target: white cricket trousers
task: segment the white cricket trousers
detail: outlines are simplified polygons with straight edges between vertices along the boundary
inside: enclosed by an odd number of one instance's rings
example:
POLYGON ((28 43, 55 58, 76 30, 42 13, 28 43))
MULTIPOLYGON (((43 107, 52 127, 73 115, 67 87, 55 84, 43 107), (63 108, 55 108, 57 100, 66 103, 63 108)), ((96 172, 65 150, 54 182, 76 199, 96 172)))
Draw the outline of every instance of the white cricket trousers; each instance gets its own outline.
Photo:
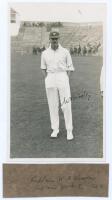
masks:
POLYGON ((68 130, 72 131, 73 127, 72 123, 72 119, 71 102, 71 95, 69 82, 69 78, 66 72, 58 72, 56 73, 48 73, 47 77, 45 79, 45 84, 47 97, 49 109, 50 115, 51 124, 51 128, 54 130, 59 130, 59 99, 60 99, 62 111, 63 111, 65 121, 65 125, 67 132, 68 130))

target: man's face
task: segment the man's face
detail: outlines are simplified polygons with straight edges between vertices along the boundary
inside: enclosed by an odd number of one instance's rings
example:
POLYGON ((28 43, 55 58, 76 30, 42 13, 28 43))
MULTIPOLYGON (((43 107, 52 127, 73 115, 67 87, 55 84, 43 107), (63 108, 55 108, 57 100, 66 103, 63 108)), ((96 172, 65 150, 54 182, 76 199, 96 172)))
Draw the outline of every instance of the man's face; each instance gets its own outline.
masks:
POLYGON ((58 45, 59 38, 50 38, 50 41, 51 45, 55 46, 58 45))

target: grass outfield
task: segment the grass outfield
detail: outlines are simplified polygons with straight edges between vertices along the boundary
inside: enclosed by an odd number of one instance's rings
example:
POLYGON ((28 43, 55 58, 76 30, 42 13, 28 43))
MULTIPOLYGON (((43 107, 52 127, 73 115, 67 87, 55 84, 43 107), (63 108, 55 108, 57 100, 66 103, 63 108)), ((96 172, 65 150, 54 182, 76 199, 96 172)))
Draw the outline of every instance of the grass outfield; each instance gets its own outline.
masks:
POLYGON ((60 131, 59 138, 55 139, 50 139, 51 130, 50 125, 50 121, 48 107, 45 90, 44 84, 44 80, 40 68, 40 56, 30 55, 24 55, 16 54, 12 56, 11 67, 11 135, 11 139, 10 154, 12 158, 68 158, 99 158, 103 156, 103 135, 102 128, 103 124, 102 113, 102 98, 100 95, 100 85, 99 81, 101 68, 102 64, 102 57, 73 57, 73 61, 76 71, 71 75, 70 80, 71 89, 72 97, 72 104, 73 122, 74 128, 73 132, 75 139, 71 141, 66 141, 66 133, 63 114, 60 109, 60 131))

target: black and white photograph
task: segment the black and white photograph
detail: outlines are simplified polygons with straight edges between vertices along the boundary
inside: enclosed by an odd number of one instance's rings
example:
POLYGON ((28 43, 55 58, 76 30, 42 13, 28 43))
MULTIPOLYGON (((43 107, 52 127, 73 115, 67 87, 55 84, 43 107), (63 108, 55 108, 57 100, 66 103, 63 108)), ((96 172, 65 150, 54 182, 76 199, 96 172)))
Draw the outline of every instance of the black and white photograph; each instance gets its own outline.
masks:
POLYGON ((106 4, 90 3, 9 3, 9 35, 10 81, 10 139, 9 143, 10 158, 65 158, 63 159, 72 158, 76 159, 91 158, 104 158, 105 141, 104 120, 103 116, 105 91, 105 67, 106 21, 106 4))

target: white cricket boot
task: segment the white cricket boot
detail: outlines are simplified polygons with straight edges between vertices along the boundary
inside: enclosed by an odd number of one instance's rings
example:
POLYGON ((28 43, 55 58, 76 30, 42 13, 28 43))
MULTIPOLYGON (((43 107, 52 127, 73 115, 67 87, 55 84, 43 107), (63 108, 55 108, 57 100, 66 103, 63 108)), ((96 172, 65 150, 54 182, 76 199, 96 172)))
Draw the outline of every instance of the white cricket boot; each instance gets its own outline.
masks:
POLYGON ((57 138, 59 131, 60 130, 53 130, 53 131, 50 137, 53 138, 57 138))
POLYGON ((67 140, 72 140, 74 137, 72 131, 67 131, 67 140))

